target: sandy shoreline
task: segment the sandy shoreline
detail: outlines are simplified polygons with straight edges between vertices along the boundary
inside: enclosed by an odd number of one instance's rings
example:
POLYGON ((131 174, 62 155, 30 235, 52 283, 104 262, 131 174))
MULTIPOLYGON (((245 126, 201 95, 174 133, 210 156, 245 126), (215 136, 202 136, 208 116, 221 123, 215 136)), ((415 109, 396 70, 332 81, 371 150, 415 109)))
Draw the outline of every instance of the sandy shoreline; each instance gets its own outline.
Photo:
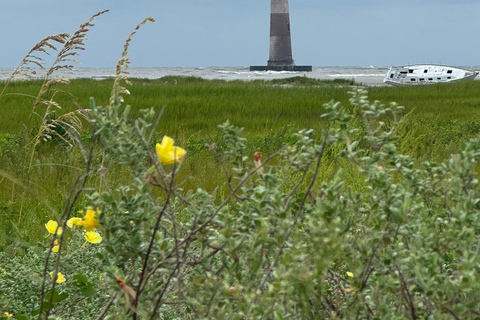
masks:
POLYGON ((363 84, 367 86, 383 86, 387 85, 383 83, 384 76, 381 77, 364 77, 354 78, 355 82, 363 84))

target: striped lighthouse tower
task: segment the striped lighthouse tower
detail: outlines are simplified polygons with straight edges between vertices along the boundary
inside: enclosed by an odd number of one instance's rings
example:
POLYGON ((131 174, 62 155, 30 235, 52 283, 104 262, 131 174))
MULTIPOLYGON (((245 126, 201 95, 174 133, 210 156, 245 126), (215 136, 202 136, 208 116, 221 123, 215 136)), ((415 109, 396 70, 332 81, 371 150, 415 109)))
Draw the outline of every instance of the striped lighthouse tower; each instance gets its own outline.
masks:
POLYGON ((270 34, 270 46, 268 66, 294 65, 294 61, 292 55, 289 10, 288 0, 271 0, 270 34))
POLYGON ((312 71, 312 66, 299 66, 295 65, 292 55, 292 51, 290 27, 289 7, 288 0, 271 0, 270 29, 270 41, 269 58, 267 66, 251 66, 250 71, 265 71, 269 70, 278 71, 312 71))

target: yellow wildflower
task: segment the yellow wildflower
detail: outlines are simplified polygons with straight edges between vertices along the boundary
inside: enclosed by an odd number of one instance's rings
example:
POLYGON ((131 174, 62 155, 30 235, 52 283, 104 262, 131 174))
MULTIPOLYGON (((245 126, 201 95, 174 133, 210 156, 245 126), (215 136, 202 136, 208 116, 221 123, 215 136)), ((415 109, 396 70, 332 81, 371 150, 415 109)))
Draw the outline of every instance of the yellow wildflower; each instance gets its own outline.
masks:
POLYGON ((99 243, 103 240, 102 239, 101 235, 97 232, 93 231, 88 231, 90 232, 86 232, 84 236, 87 241, 91 243, 99 243))
POLYGON ((346 272, 346 274, 350 277, 354 277, 354 274, 351 272, 346 272))
POLYGON ((14 317, 13 316, 13 314, 6 312, 4 312, 5 316, 8 318, 14 317))
POLYGON ((52 245, 52 252, 53 252, 57 253, 59 250, 58 239, 55 239, 55 240, 52 245))
POLYGON ((98 219, 96 219, 94 215, 102 213, 98 210, 96 211, 90 208, 88 208, 85 215, 82 220, 83 221, 77 222, 77 225, 83 226, 87 231, 93 231, 98 227, 99 223, 98 219))
POLYGON ((186 150, 180 147, 174 146, 174 140, 168 136, 164 136, 161 144, 157 143, 156 146, 156 152, 160 162, 163 164, 172 164, 176 162, 180 162, 181 158, 186 154, 186 150))
POLYGON ((57 222, 53 220, 49 220, 45 225, 45 226, 49 233, 54 234, 61 235, 63 231, 63 229, 62 227, 58 227, 58 223, 57 222))
MULTIPOLYGON (((66 281, 66 279, 62 273, 58 272, 57 275, 56 283, 62 283, 66 281)), ((53 279, 53 272, 50 272, 50 275, 53 279)))
POLYGON ((73 226, 80 226, 82 221, 82 218, 78 217, 73 217, 67 221, 67 226, 71 228, 73 228, 73 226))

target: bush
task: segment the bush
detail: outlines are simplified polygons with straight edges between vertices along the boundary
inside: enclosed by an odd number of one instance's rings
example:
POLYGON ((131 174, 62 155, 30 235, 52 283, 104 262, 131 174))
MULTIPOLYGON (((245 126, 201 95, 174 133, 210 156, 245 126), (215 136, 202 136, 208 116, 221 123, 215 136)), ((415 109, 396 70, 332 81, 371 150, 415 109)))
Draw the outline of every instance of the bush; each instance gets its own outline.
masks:
POLYGON ((64 228, 76 202, 85 195, 92 209, 90 219, 99 220, 98 232, 104 237, 101 243, 80 247, 83 238, 79 229, 54 235, 62 244, 59 253, 52 253, 48 240, 41 249, 30 247, 25 256, 12 259, 0 269, 1 308, 21 319, 39 313, 51 318, 112 319, 317 319, 321 318, 414 319, 479 318, 479 264, 480 196, 476 175, 480 138, 469 141, 463 151, 444 162, 419 164, 396 151, 399 142, 396 131, 402 121, 402 108, 393 103, 386 106, 377 101, 371 102, 363 89, 351 93, 352 113, 333 101, 324 106, 329 123, 317 141, 312 138, 312 130, 299 131, 291 145, 285 145, 265 159, 250 161, 241 129, 227 122, 219 127, 223 135, 221 147, 209 144, 210 149, 222 165, 230 191, 226 194, 209 193, 201 189, 185 192, 174 183, 182 163, 162 164, 152 149, 156 119, 153 110, 145 110, 141 118, 131 121, 116 92, 111 106, 99 107, 93 103, 89 119, 93 134, 88 150, 79 144, 87 168, 66 200, 64 214, 58 219, 64 228), (110 185, 109 169, 115 164, 130 172, 131 180, 118 186, 110 185), (101 172, 102 190, 85 189, 86 180, 101 172), (321 178, 323 169, 334 160, 341 163, 331 179, 321 178), (68 280, 57 285, 47 274, 59 270, 68 280), (358 177, 361 187, 347 182, 353 171, 358 177), (102 154, 104 162, 93 161, 102 154))

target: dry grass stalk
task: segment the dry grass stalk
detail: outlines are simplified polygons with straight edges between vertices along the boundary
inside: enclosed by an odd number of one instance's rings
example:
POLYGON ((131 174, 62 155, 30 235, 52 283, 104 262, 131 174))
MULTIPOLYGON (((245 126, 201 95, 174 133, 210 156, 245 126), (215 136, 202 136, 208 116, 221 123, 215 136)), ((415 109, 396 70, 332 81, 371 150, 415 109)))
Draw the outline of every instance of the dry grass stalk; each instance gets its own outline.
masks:
POLYGON ((50 55, 48 50, 57 51, 57 47, 53 43, 65 44, 65 43, 70 36, 68 33, 61 33, 53 36, 49 36, 45 38, 34 46, 30 51, 23 59, 18 67, 16 68, 11 76, 12 78, 16 75, 21 75, 29 77, 36 75, 36 71, 27 65, 33 64, 41 68, 41 69, 45 69, 44 63, 44 59, 36 55, 39 53, 50 55))
MULTIPOLYGON (((42 120, 39 130, 33 140, 32 155, 31 153, 30 166, 33 162, 33 159, 37 145, 42 141, 48 141, 53 139, 57 139, 71 146, 73 146, 78 140, 83 128, 81 117, 86 119, 88 116, 88 109, 80 109, 61 115, 56 119, 53 112, 45 113, 44 117, 42 120)), ((47 101, 42 101, 48 110, 56 109, 61 109, 60 105, 54 101, 52 96, 52 99, 47 101)))
POLYGON ((51 85, 57 82, 61 82, 56 79, 50 80, 50 77, 58 70, 66 69, 68 70, 72 70, 74 66, 70 63, 77 63, 79 62, 73 58, 78 55, 80 51, 84 50, 84 42, 86 39, 86 35, 90 28, 94 26, 92 22, 95 18, 109 11, 110 10, 105 10, 93 15, 89 20, 84 23, 80 25, 79 29, 70 37, 66 40, 63 47, 59 52, 55 60, 50 68, 47 72, 44 83, 41 88, 39 93, 39 97, 42 97, 48 90, 51 85))
POLYGON ((49 51, 57 51, 56 44, 64 44, 70 36, 68 33, 61 33, 56 35, 46 37, 35 45, 22 60, 18 66, 14 70, 10 77, 7 81, 2 90, 0 94, 0 98, 2 97, 7 87, 12 80, 18 75, 26 77, 31 78, 37 74, 34 67, 38 67, 43 70, 45 69, 44 62, 44 58, 39 56, 43 54, 50 55, 49 51))
POLYGON ((75 136, 78 136, 82 128, 82 123, 79 116, 84 116, 86 112, 82 109, 65 114, 55 119, 54 116, 55 109, 61 109, 60 105, 54 101, 54 97, 58 91, 54 91, 50 100, 43 97, 48 93, 51 86, 56 83, 69 83, 69 79, 63 78, 50 78, 56 71, 64 69, 70 70, 74 68, 72 64, 79 62, 73 58, 78 55, 79 51, 84 50, 84 43, 87 33, 94 24, 91 22, 97 17, 109 11, 105 10, 93 15, 88 21, 79 26, 78 30, 72 35, 64 39, 63 48, 59 51, 55 60, 46 74, 44 82, 40 89, 33 106, 32 114, 42 119, 39 129, 32 142, 32 152, 30 164, 32 163, 36 147, 42 140, 49 140, 56 137, 70 145, 76 144, 75 136), (37 110, 38 105, 45 107, 40 114, 37 110))
POLYGON ((127 85, 131 85, 131 83, 128 79, 129 74, 128 69, 130 62, 128 55, 128 50, 130 43, 140 27, 148 22, 156 22, 152 17, 147 17, 149 18, 144 19, 141 23, 137 25, 133 32, 129 35, 125 42, 123 51, 120 59, 117 64, 116 68, 116 72, 113 90, 112 90, 110 102, 111 104, 116 103, 115 96, 121 100, 117 102, 123 102, 122 94, 129 94, 129 91, 125 87, 121 85, 121 81, 124 81, 127 85), (118 93, 114 91, 118 89, 118 93))

